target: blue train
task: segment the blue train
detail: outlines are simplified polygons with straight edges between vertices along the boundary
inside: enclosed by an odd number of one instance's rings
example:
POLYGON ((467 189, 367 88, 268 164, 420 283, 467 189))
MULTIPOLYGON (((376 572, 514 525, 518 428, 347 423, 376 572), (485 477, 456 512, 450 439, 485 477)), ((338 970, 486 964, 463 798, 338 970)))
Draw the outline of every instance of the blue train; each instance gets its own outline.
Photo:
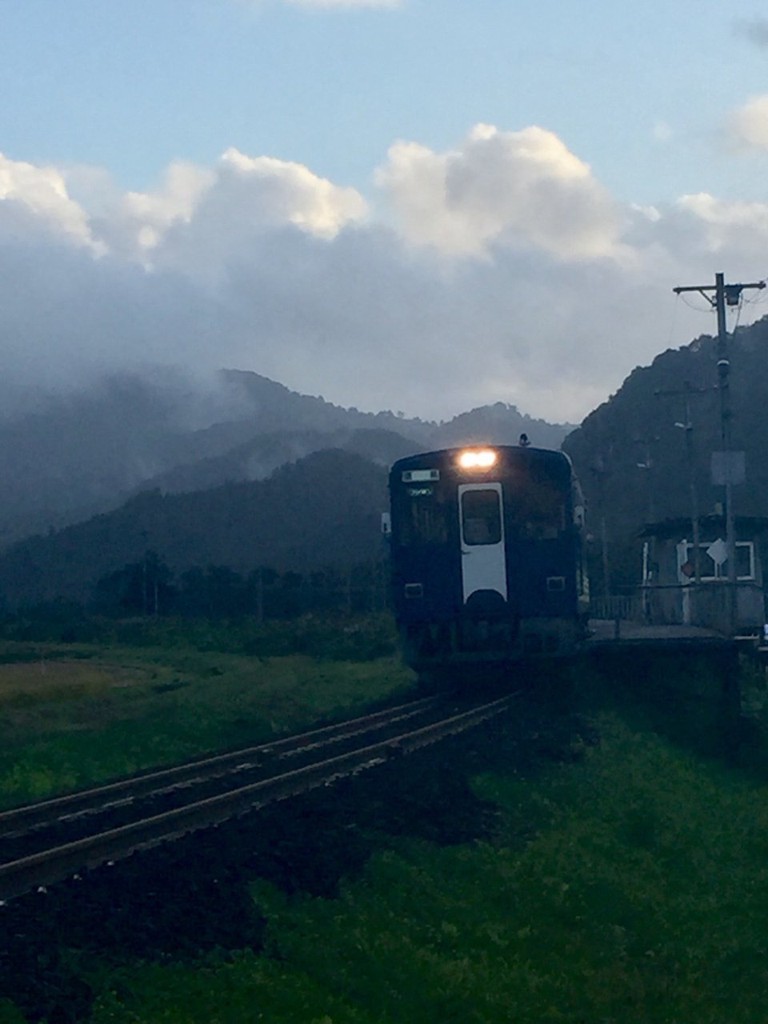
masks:
POLYGON ((523 434, 520 446, 477 446, 423 453, 396 461, 390 472, 390 537, 393 602, 406 663, 426 676, 434 670, 464 674, 474 666, 481 668, 574 653, 585 634, 588 600, 588 585, 582 562, 583 500, 569 459, 563 452, 529 447, 523 434))

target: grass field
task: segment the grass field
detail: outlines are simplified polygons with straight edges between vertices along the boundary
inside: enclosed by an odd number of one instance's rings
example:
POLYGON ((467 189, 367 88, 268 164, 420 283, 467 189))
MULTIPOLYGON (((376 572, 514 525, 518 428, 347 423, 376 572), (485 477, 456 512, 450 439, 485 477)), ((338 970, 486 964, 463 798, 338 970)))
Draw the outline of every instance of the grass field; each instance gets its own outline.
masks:
POLYGON ((585 749, 580 760, 530 772, 483 772, 473 777, 476 794, 497 806, 497 834, 482 841, 449 847, 393 836, 370 861, 363 876, 344 885, 338 900, 286 895, 264 882, 253 885, 253 896, 269 920, 266 951, 210 954, 195 963, 127 965, 104 978, 92 1024, 251 1024, 467 1024, 763 1024, 766 1018, 768 879, 768 806, 766 785, 725 766, 693 757, 657 736, 632 730, 616 712, 604 712, 596 719, 601 742, 585 749))
MULTIPOLYGON (((146 961, 72 953, 73 962, 95 994, 89 1024, 684 1024, 764 1024, 768 968, 768 785, 765 754, 766 683, 759 672, 752 677, 746 703, 753 717, 747 757, 709 758, 651 726, 636 705, 626 706, 588 679, 575 718, 589 727, 563 743, 545 724, 498 732, 492 748, 454 766, 489 812, 487 829, 473 841, 439 845, 400 828, 395 835, 378 826, 375 852, 362 871, 345 879, 336 898, 287 893, 263 879, 252 879, 251 896, 267 921, 264 948, 218 949, 186 959, 146 961)), ((286 657, 249 665, 242 657, 152 650, 98 651, 83 648, 74 660, 53 649, 2 672, 4 730, 17 745, 20 784, 60 784, 67 767, 79 777, 137 767, 173 749, 175 760, 193 747, 240 741, 245 732, 269 734, 381 698, 409 681, 389 660, 355 664, 286 657)), ((18 1009, 0 1001, 1 1024, 22 1024, 18 1009)), ((5 760, 6 797, 13 796, 13 753, 5 760)))
POLYGON ((413 679, 393 656, 364 661, 321 659, 301 654, 270 657, 233 654, 178 643, 162 646, 28 644, 7 642, 0 644, 0 807, 5 807, 156 766, 181 761, 199 753, 258 742, 308 727, 317 722, 348 717, 396 693, 408 694, 413 679))

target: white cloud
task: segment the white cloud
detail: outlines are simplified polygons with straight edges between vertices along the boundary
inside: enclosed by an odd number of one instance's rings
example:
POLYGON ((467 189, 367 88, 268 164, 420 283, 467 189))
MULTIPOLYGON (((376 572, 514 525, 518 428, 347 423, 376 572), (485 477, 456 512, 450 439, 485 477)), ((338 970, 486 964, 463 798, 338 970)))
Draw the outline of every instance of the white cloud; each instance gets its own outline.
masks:
POLYGON ((70 198, 63 173, 52 167, 39 167, 29 163, 14 161, 0 154, 0 234, 18 231, 41 230, 64 235, 70 241, 87 247, 96 248, 87 223, 87 218, 80 206, 70 198))
POLYGON ((340 187, 316 175, 302 165, 266 157, 250 157, 230 147, 213 168, 204 168, 185 162, 172 163, 157 190, 146 192, 130 192, 104 200, 109 191, 101 180, 91 229, 112 252, 136 261, 149 268, 176 267, 209 279, 219 276, 233 253, 240 251, 249 238, 271 231, 292 228, 319 239, 332 240, 345 226, 363 221, 367 215, 367 203, 355 189, 340 187))
POLYGON ((338 186, 314 174, 305 166, 268 157, 249 157, 233 148, 226 151, 214 169, 206 188, 201 191, 191 214, 170 224, 166 233, 158 240, 150 258, 156 268, 174 268, 206 282, 215 282, 246 258, 250 249, 260 249, 264 239, 288 231, 326 243, 330 242, 347 227, 363 223, 368 215, 368 204, 356 189, 338 186))
POLYGON ((699 242, 711 254, 737 252, 741 261, 750 257, 757 261, 757 271, 762 272, 766 261, 765 253, 768 242, 768 204, 756 201, 724 201, 705 193, 682 196, 677 205, 679 210, 687 215, 690 223, 695 225, 700 235, 699 242))
POLYGON ((150 229, 158 234, 175 222, 189 222, 195 208, 201 197, 211 186, 214 180, 214 173, 197 167, 189 163, 177 162, 168 168, 162 188, 154 193, 128 192, 124 198, 123 203, 126 219, 143 224, 142 230, 150 229))
POLYGON ((727 202, 706 194, 684 196, 674 205, 622 206, 609 195, 584 162, 553 133, 532 126, 513 133, 478 125, 456 149, 441 154, 415 142, 395 144, 376 178, 391 207, 375 221, 362 194, 318 176, 302 165, 230 149, 210 168, 175 162, 153 191, 123 194, 105 172, 85 168, 58 169, 0 160, 0 319, 5 379, 15 385, 153 362, 203 369, 229 366, 256 370, 292 387, 360 408, 392 408, 438 418, 490 401, 509 401, 547 419, 578 419, 616 388, 633 366, 715 327, 710 318, 683 307, 675 336, 670 336, 674 285, 711 281, 720 267, 734 280, 754 280, 768 270, 768 203, 727 202))
MULTIPOLYGON (((367 212, 367 204, 356 190, 337 186, 315 175, 305 166, 268 157, 249 157, 230 147, 222 157, 218 170, 217 183, 223 189, 228 188, 239 193, 235 198, 242 200, 249 194, 248 214, 252 220, 262 226, 289 223, 310 234, 329 239, 334 237, 347 223, 363 219, 367 212)), ((242 206, 238 211, 238 216, 242 216, 242 206)))
POLYGON ((387 164, 377 173, 378 184, 390 194, 402 233, 414 244, 431 246, 447 255, 486 256, 494 245, 538 249, 565 260, 606 256, 614 253, 620 226, 619 208, 592 175, 589 167, 573 154, 555 134, 535 126, 516 132, 500 132, 493 126, 477 124, 459 148, 440 155, 417 143, 399 142, 390 148, 387 164))
POLYGON ((728 123, 729 132, 736 143, 742 146, 759 149, 768 149, 768 95, 764 94, 750 98, 747 103, 731 114, 728 123))
POLYGON ((154 250, 175 224, 188 223, 206 191, 210 188, 215 179, 214 171, 179 161, 169 165, 158 190, 143 193, 130 191, 122 195, 111 180, 106 180, 92 169, 79 168, 64 171, 67 179, 79 193, 82 206, 89 211, 91 230, 110 252, 151 266, 154 250))

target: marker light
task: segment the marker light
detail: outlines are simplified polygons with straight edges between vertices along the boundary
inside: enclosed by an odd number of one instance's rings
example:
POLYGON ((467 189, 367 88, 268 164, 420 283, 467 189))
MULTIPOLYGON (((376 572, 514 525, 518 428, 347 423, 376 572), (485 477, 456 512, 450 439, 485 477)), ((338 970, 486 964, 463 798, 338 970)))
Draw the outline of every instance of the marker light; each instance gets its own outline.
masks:
POLYGON ((495 451, 487 449, 482 450, 468 450, 461 453, 458 459, 459 466, 464 469, 484 469, 489 468, 495 464, 497 460, 497 455, 495 451))

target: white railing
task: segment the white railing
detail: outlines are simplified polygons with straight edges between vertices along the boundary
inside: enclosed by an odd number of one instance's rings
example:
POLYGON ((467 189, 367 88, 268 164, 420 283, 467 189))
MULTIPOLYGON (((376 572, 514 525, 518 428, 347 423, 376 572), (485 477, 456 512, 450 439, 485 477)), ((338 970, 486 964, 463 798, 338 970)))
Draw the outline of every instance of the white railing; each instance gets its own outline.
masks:
POLYGON ((655 625, 686 624, 704 627, 728 634, 740 631, 760 630, 766 620, 765 600, 762 588, 753 582, 728 583, 727 579, 699 584, 673 585, 643 585, 630 595, 613 595, 593 598, 590 603, 590 618, 617 621, 630 621, 655 625))
POLYGON ((613 595, 590 598, 590 619, 643 621, 641 594, 634 593, 629 595, 613 595))

